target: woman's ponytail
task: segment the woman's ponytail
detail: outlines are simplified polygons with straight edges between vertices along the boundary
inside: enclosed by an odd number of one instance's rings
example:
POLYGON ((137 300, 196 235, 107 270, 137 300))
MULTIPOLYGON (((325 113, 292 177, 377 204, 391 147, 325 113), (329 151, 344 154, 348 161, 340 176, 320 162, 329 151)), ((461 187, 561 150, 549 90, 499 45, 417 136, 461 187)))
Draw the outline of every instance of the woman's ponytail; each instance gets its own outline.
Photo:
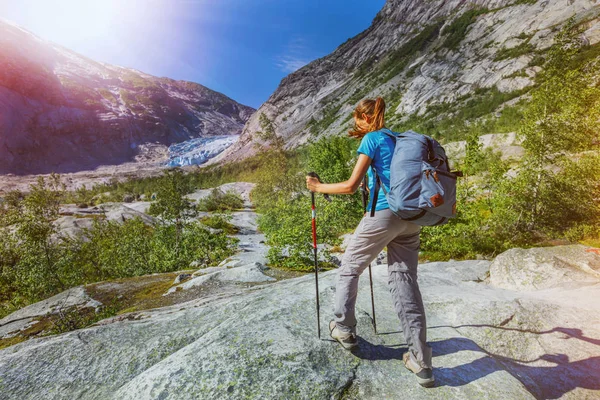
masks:
POLYGON ((372 131, 382 129, 385 125, 385 103, 382 97, 378 97, 376 100, 373 115, 373 120, 371 124, 372 131))

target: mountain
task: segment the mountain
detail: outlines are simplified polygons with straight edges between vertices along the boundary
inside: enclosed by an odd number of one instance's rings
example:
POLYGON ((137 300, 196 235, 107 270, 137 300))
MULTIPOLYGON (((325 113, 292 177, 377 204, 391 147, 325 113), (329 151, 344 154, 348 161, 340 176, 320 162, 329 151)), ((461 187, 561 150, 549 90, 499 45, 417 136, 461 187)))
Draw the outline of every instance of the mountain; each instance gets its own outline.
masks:
POLYGON ((213 161, 242 159, 252 154, 263 140, 261 121, 269 121, 288 148, 293 148, 313 137, 343 133, 350 127, 351 113, 358 102, 365 97, 384 96, 388 106, 386 119, 391 126, 411 116, 420 116, 434 120, 466 107, 485 105, 491 113, 505 102, 518 98, 532 85, 543 61, 544 51, 549 48, 561 26, 572 16, 584 26, 583 42, 591 46, 600 41, 600 6, 597 1, 583 0, 554 1, 518 0, 429 0, 388 0, 368 29, 339 46, 333 53, 315 61, 284 78, 276 90, 248 121, 238 142, 213 161))
POLYGON ((199 137, 240 134, 244 124, 255 110, 236 102, 224 95, 196 83, 156 77, 131 69, 96 62, 55 44, 42 40, 26 30, 0 19, 0 173, 26 174, 31 173, 67 172, 93 168, 99 165, 116 164, 134 160, 146 144, 168 145, 199 137))

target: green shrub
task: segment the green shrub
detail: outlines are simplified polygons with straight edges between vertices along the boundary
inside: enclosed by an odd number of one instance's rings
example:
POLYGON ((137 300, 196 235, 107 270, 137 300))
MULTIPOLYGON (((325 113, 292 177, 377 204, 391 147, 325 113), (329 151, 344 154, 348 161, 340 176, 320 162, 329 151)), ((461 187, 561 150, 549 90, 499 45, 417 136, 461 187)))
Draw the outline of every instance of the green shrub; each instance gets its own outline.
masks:
MULTIPOLYGON (((203 225, 195 221, 182 220, 177 224, 167 215, 176 215, 163 210, 162 218, 155 227, 146 225, 141 219, 136 218, 119 223, 95 218, 91 228, 85 229, 80 237, 63 236, 54 224, 64 192, 58 176, 54 176, 48 181, 41 179, 31 187, 31 192, 21 199, 12 194, 2 206, 2 213, 11 223, 0 227, 0 318, 16 309, 48 297, 73 286, 111 279, 187 269, 192 261, 198 261, 206 265, 215 265, 234 252, 236 240, 228 237, 225 233, 213 234, 203 225)), ((90 316, 81 316, 85 321, 90 316)))
POLYGON ((233 225, 229 222, 233 218, 228 214, 219 213, 203 217, 201 220, 202 224, 214 229, 219 229, 223 231, 228 234, 235 234, 239 232, 239 228, 233 225))
POLYGON ((499 61, 507 59, 511 59, 516 58, 522 55, 533 53, 535 51, 535 47, 529 43, 529 40, 527 40, 522 43, 514 47, 510 48, 503 47, 497 52, 494 58, 494 61, 499 61))
MULTIPOLYGON (((311 171, 316 171, 324 182, 338 182, 348 179, 354 166, 358 141, 343 137, 328 137, 311 144, 299 151, 299 160, 287 158, 284 153, 268 155, 271 167, 265 168, 253 194, 260 215, 259 227, 264 232, 271 247, 268 257, 272 265, 297 270, 311 270, 312 266, 311 227, 310 209, 311 205, 310 195, 305 188, 305 174, 311 171)), ((317 233, 319 243, 339 244, 339 236, 355 228, 362 215, 361 201, 358 195, 333 196, 333 202, 327 203, 320 194, 315 196, 318 212, 317 233)), ((327 251, 321 250, 321 257, 327 258, 327 251)))
POLYGON ((202 211, 206 211, 210 212, 215 211, 234 211, 243 208, 244 204, 243 200, 239 194, 233 191, 223 192, 219 188, 214 188, 208 196, 198 201, 198 209, 202 211))
POLYGON ((488 10, 475 8, 468 10, 453 20, 449 26, 445 28, 442 34, 447 35, 445 40, 443 46, 449 49, 456 50, 468 33, 470 27, 476 20, 479 15, 488 12, 488 10))
MULTIPOLYGON (((460 181, 458 217, 445 226, 423 229, 423 250, 433 258, 457 257, 471 257, 477 254, 493 255, 508 248, 518 246, 523 247, 544 243, 553 238, 565 238, 572 241, 584 240, 594 244, 600 228, 600 206, 597 201, 600 196, 600 153, 597 146, 599 127, 600 89, 588 85, 596 71, 585 64, 574 67, 572 60, 578 56, 577 36, 568 27, 557 36, 556 44, 551 48, 545 70, 538 79, 538 84, 531 94, 531 101, 523 107, 523 119, 519 132, 526 153, 509 176, 509 166, 499 159, 491 160, 477 185, 467 179, 460 181)), ((470 137, 471 159, 466 167, 475 170, 480 159, 485 156, 470 137)))
POLYGON ((276 138, 275 127, 271 120, 264 113, 260 113, 259 122, 262 130, 256 132, 257 137, 261 140, 266 141, 271 141, 276 138))
POLYGON ((438 37, 442 23, 443 22, 439 22, 425 27, 416 35, 398 49, 392 52, 378 69, 383 73, 381 83, 385 83, 402 72, 411 60, 418 52, 423 50, 438 37))

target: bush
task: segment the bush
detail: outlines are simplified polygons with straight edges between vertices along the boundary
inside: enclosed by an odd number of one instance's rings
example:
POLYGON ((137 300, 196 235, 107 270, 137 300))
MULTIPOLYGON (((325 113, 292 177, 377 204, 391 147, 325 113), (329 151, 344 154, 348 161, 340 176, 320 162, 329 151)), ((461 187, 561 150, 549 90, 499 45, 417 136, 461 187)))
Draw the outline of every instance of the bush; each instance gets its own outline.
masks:
POLYGON ((223 192, 217 188, 214 188, 208 196, 198 201, 198 210, 205 211, 211 212, 216 211, 234 211, 243 208, 244 204, 243 200, 239 194, 233 191, 223 192))
MULTIPOLYGON (((111 279, 187 269, 193 260, 212 265, 233 254, 236 240, 228 237, 225 233, 214 234, 197 221, 182 221, 177 224, 165 217, 154 227, 146 225, 141 219, 137 218, 120 223, 98 219, 79 237, 73 238, 61 235, 54 224, 63 192, 57 175, 49 181, 40 180, 37 185, 32 186, 31 193, 19 200, 15 195, 2 205, 2 215, 12 223, 0 226, 0 318, 16 309, 48 297, 73 286, 111 279)), ((87 321, 88 317, 84 315, 82 319, 87 321)))
POLYGON ((519 131, 526 154, 508 175, 509 166, 498 158, 487 162, 487 169, 484 173, 477 164, 486 156, 470 137, 470 159, 466 168, 484 174, 477 186, 467 180, 461 181, 458 217, 444 226, 424 229, 422 248, 434 258, 451 257, 471 257, 476 254, 495 254, 508 248, 518 246, 522 247, 545 243, 548 239, 563 238, 573 241, 583 240, 594 244, 600 228, 600 182, 600 153, 597 146, 599 126, 600 88, 591 85, 596 70, 589 64, 574 66, 572 60, 578 57, 577 32, 570 32, 568 27, 557 36, 556 43, 549 52, 548 62, 536 88, 531 92, 531 100, 523 109, 524 118, 519 131))
MULTIPOLYGON (((260 214, 259 227, 266 234, 268 242, 271 247, 268 257, 271 264, 289 269, 302 270, 311 270, 313 262, 310 209, 311 205, 310 195, 305 189, 305 174, 310 171, 316 171, 324 182, 338 182, 346 179, 350 176, 356 157, 358 141, 347 138, 328 137, 311 144, 300 151, 299 159, 289 158, 282 152, 274 152, 267 157, 268 162, 253 194, 260 214), (302 169, 300 165, 305 165, 307 169, 302 169)), ((355 228, 362 215, 360 198, 356 195, 350 196, 334 196, 331 203, 325 202, 322 195, 316 195, 317 217, 317 234, 319 243, 340 244, 339 236, 355 228)), ((327 251, 320 250, 322 258, 327 258, 327 251)))
POLYGON ((444 47, 455 50, 466 36, 470 27, 476 20, 478 16, 489 11, 486 9, 469 9, 461 15, 453 20, 452 23, 441 33, 447 36, 443 44, 444 47))
POLYGON ((219 229, 223 231, 228 234, 235 234, 239 232, 239 228, 233 225, 229 222, 232 218, 231 215, 219 213, 220 214, 213 214, 202 218, 201 221, 202 224, 214 229, 219 229))

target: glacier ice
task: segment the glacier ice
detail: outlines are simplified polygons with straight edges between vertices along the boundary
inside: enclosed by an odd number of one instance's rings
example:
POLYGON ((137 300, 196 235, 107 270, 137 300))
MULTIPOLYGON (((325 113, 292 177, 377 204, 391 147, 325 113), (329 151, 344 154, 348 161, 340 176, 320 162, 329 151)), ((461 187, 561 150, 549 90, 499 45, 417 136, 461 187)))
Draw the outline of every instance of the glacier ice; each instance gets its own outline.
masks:
POLYGON ((166 165, 172 167, 191 165, 199 165, 204 163, 222 152, 237 141, 239 137, 238 135, 228 135, 224 136, 217 136, 196 138, 171 145, 168 149, 169 155, 169 159, 166 165))

